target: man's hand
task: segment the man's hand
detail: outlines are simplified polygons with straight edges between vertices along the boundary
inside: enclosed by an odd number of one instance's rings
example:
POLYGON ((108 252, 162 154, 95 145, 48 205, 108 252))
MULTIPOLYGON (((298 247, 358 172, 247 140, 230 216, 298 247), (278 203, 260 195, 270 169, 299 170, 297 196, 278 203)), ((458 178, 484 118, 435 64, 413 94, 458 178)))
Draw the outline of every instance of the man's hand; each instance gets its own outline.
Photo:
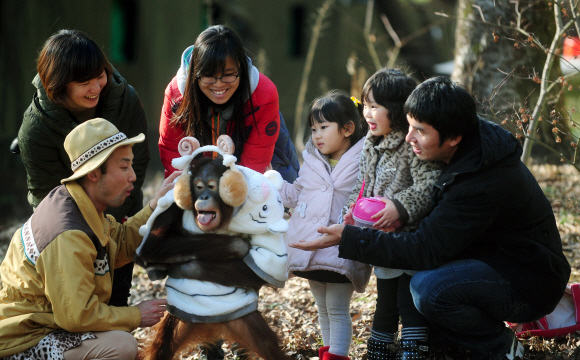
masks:
POLYGON ((155 197, 149 202, 149 206, 150 206, 152 210, 155 210, 158 200, 162 197, 170 190, 174 187, 174 181, 178 176, 182 174, 182 171, 174 171, 170 176, 165 179, 157 193, 155 197))
POLYGON ((378 229, 387 229, 392 227, 399 218, 399 214, 394 204, 390 199, 386 198, 381 198, 379 199, 385 203, 385 208, 380 211, 371 217, 371 219, 378 219, 373 226, 373 228, 378 229))
POLYGON ((297 248, 303 250, 313 251, 317 249, 327 248, 332 246, 339 245, 345 225, 343 224, 335 224, 328 227, 319 227, 317 231, 323 235, 317 239, 309 241, 301 240, 298 242, 289 244, 290 247, 297 248))
POLYGON ((141 328, 153 326, 159 322, 165 313, 166 310, 165 305, 167 305, 167 300, 163 299, 156 299, 152 300, 147 300, 135 305, 140 309, 141 313, 141 321, 139 325, 141 328))

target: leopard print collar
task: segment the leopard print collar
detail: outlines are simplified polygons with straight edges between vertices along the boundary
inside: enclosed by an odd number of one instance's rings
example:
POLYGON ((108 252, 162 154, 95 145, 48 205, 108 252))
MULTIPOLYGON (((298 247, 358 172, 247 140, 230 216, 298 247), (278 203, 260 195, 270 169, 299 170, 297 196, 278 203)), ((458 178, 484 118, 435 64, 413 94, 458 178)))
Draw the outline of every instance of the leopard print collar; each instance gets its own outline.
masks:
POLYGON ((373 148, 380 152, 387 150, 392 150, 397 148, 405 141, 406 133, 401 131, 391 131, 387 136, 379 137, 374 136, 369 132, 365 139, 365 148, 373 148))

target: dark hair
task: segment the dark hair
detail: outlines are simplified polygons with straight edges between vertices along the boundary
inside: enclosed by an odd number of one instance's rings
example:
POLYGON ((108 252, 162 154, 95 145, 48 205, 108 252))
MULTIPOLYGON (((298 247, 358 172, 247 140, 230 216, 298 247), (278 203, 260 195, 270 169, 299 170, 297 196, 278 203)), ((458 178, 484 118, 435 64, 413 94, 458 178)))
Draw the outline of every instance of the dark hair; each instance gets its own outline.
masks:
POLYGON ((434 128, 439 134, 441 146, 446 140, 455 138, 460 135, 464 137, 469 136, 476 132, 478 127, 478 120, 476 112, 476 105, 474 100, 468 92, 445 76, 438 76, 425 81, 414 90, 405 103, 405 112, 420 123, 426 123, 434 128))
POLYGON ((364 84, 361 99, 364 103, 369 101, 369 94, 372 90, 374 101, 388 110, 388 117, 391 129, 397 131, 407 131, 409 126, 404 110, 404 106, 405 102, 417 84, 413 78, 399 70, 383 68, 373 74, 364 84))
MULTIPOLYGON (((107 158, 99 167, 101 174, 102 175, 108 174, 107 173, 107 169, 109 158, 107 158)), ((82 185, 86 180, 88 174, 86 174, 76 180, 77 182, 78 183, 82 185)))
POLYGON ((251 89, 247 55, 240 39, 232 29, 222 25, 214 25, 203 31, 196 39, 189 66, 189 71, 183 99, 171 121, 173 125, 181 127, 187 136, 195 136, 202 145, 212 144, 212 133, 211 126, 207 123, 208 111, 212 103, 201 90, 197 78, 201 76, 212 76, 217 73, 224 71, 227 59, 231 58, 238 67, 239 85, 235 92, 227 102, 233 106, 232 120, 234 125, 234 138, 245 140, 246 135, 245 131, 244 110, 245 101, 250 101, 250 108, 254 108, 251 99, 251 89))
POLYGON ((100 168, 101 174, 106 174, 107 172, 107 166, 108 166, 107 164, 109 159, 107 158, 103 164, 101 164, 99 168, 100 168))
POLYGON ((96 78, 102 74, 104 69, 108 78, 111 74, 113 68, 102 51, 93 40, 81 31, 73 30, 61 30, 49 37, 40 52, 37 61, 37 71, 47 95, 50 101, 64 106, 66 102, 66 85, 73 81, 84 82, 96 78))
POLYGON ((364 119, 362 109, 362 104, 355 104, 355 101, 349 97, 346 93, 340 90, 331 90, 324 95, 313 100, 308 119, 309 128, 315 123, 321 123, 326 121, 330 122, 334 122, 338 124, 340 129, 344 129, 351 121, 354 125, 354 131, 350 138, 352 146, 365 135, 368 130, 368 125, 364 119))

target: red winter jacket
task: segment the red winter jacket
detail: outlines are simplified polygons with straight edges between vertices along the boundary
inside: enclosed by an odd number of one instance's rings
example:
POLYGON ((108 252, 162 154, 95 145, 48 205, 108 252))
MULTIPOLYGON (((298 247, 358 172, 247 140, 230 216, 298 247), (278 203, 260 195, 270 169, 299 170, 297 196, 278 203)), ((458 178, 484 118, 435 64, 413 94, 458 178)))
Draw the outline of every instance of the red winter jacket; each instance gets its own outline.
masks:
MULTIPOLYGON (((280 126, 279 101, 277 90, 273 82, 260 72, 258 84, 251 97, 254 110, 254 114, 246 117, 245 126, 250 129, 249 134, 244 144, 239 164, 259 172, 263 173, 271 161, 280 126)), ((160 137, 158 142, 160 155, 165 171, 165 178, 175 171, 171 164, 172 159, 181 156, 178 152, 178 143, 184 136, 182 129, 169 125, 174 114, 173 110, 177 108, 176 104, 182 103, 182 95, 178 88, 176 75, 166 88, 165 97, 160 120, 159 129, 160 137)), ((244 110, 246 114, 252 114, 248 101, 244 110)), ((228 135, 232 136, 232 122, 228 127, 228 135)), ((200 144, 203 146, 212 144, 200 144)))

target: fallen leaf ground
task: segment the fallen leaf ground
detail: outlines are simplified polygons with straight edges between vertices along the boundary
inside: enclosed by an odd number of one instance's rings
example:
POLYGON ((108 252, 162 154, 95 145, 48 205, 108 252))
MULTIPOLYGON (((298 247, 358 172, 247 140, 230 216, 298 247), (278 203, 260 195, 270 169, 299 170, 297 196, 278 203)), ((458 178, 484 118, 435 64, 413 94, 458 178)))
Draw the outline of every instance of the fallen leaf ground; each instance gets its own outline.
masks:
MULTIPOLYGON (((283 289, 261 288, 260 293, 260 302, 259 309, 269 324, 278 334, 285 352, 297 360, 318 359, 317 350, 322 343, 317 321, 317 310, 306 279, 290 278, 283 289)), ((580 174, 571 166, 535 165, 530 168, 552 204, 562 238, 564 251, 572 267, 571 283, 580 281, 580 174)), ((354 293, 351 303, 351 313, 353 320, 353 340, 350 351, 350 358, 366 360, 366 341, 370 334, 376 297, 375 279, 373 275, 365 293, 354 293)), ((580 359, 580 334, 573 334, 556 340, 545 340, 537 337, 523 342, 526 349, 525 360, 560 360, 580 359)), ((133 305, 145 299, 164 298, 166 294, 163 281, 151 282, 141 267, 135 267, 130 301, 133 305)), ((0 224, 0 259, 4 258, 10 237, 19 226, 18 224, 0 224)), ((160 176, 149 182, 145 189, 145 197, 149 197, 161 182, 160 176)), ((181 360, 199 359, 198 349, 191 349, 179 355, 181 360)), ((133 333, 140 342, 150 334, 150 329, 138 329, 133 333)), ((228 344, 224 344, 227 359, 234 359, 228 344)), ((442 353, 434 354, 432 358, 438 360, 448 359, 442 353)), ((461 360, 467 358, 466 354, 455 354, 452 359, 461 360)), ((517 213, 512 220, 517 222, 517 213)))

